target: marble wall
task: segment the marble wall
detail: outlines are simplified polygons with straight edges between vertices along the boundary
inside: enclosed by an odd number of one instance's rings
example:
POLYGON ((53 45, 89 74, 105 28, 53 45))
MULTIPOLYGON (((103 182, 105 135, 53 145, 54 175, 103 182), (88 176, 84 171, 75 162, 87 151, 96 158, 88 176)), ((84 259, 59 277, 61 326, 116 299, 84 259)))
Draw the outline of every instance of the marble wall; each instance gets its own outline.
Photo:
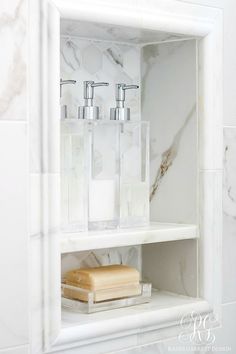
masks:
MULTIPOLYGON (((27 261, 27 250, 28 240, 25 228, 25 201, 28 199, 24 184, 27 178, 27 167, 25 147, 28 129, 26 100, 29 94, 26 79, 26 72, 28 64, 26 59, 27 13, 27 0, 1 1, 0 18, 0 37, 2 48, 4 47, 4 56, 1 56, 0 113, 0 120, 1 142, 5 144, 1 146, 1 158, 4 162, 0 180, 1 212, 5 220, 0 229, 3 240, 0 249, 0 257, 3 263, 2 270, 2 278, 19 279, 18 285, 13 288, 13 283, 9 281, 0 297, 1 326, 0 343, 0 354, 24 354, 28 352, 29 333, 28 328, 28 305, 25 301, 27 297, 28 289, 26 281, 29 268, 27 261), (14 208, 9 204, 12 194, 8 194, 10 190, 14 195, 14 208), (9 175, 14 176, 14 181, 6 180, 9 175), (6 268, 6 264, 13 264, 6 268), (19 308, 21 313, 16 313, 19 308), (13 169, 13 165, 19 167, 13 169), (12 250, 15 243, 15 251, 12 250), (6 185, 11 185, 7 189, 6 185), (14 215, 18 215, 17 220, 14 215)), ((225 45, 224 49, 225 69, 224 117, 225 161, 224 196, 223 277, 223 327, 217 331, 217 341, 222 344, 231 345, 233 354, 236 350, 235 335, 236 298, 235 283, 235 207, 234 203, 235 193, 236 135, 236 114, 235 87, 236 69, 235 65, 236 47, 232 39, 235 32, 235 0, 184 0, 184 2, 191 2, 209 6, 218 6, 220 2, 224 8, 225 23, 224 36, 225 45)), ((41 300, 37 297, 42 288, 41 277, 40 251, 42 246, 39 227, 37 227, 38 219, 40 214, 34 211, 37 219, 32 223, 31 230, 33 238, 30 248, 31 257, 34 262, 32 271, 37 281, 37 287, 34 288, 32 302, 36 309, 40 310, 42 306, 41 300)), ((143 353, 147 354, 168 352, 167 343, 160 343, 150 346, 122 352, 127 353, 143 353)), ((37 321, 39 330, 33 336, 39 340, 39 349, 42 335, 41 326, 42 316, 39 310, 37 321)), ((32 140, 36 140, 39 125, 37 121, 32 140)), ((36 186, 40 183, 40 178, 35 174, 32 178, 36 186)), ((40 196, 36 192, 33 198, 37 207, 40 196)), ((32 171, 37 173, 39 165, 36 163, 32 171)), ((77 353, 77 349, 65 353, 77 353)))
POLYGON ((131 266, 141 271, 141 263, 140 246, 127 246, 129 247, 109 248, 99 250, 95 250, 79 252, 75 252, 70 254, 63 254, 61 257, 61 268, 62 278, 65 273, 70 270, 82 267, 97 267, 102 265, 117 264, 123 264, 131 266))
POLYGON ((224 230, 223 247, 223 258, 224 262, 223 273, 223 301, 224 303, 236 301, 236 284, 235 280, 236 262, 235 252, 236 248, 236 127, 234 128, 224 128, 224 171, 223 194, 223 226, 224 230))
POLYGON ((29 282, 28 243, 28 203, 29 191, 28 150, 27 93, 27 0, 13 0, 9 1, 1 1, 0 10, 0 41, 1 45, 0 72, 0 159, 1 163, 0 184, 0 233, 1 237, 0 252, 0 275, 1 281, 0 306, 0 353, 12 353, 11 347, 14 347, 14 354, 24 354, 28 352, 29 334, 29 282))
POLYGON ((1 57, 0 75, 1 79, 0 86, 0 120, 26 120, 27 114, 26 78, 27 72, 27 39, 26 35, 27 27, 27 0, 13 0, 9 2, 5 1, 1 2, 0 17, 0 38, 1 48, 4 49, 4 53, 1 57))
POLYGON ((198 177, 197 144, 197 121, 196 80, 197 75, 196 60, 196 41, 191 39, 183 41, 144 46, 142 50, 142 120, 150 120, 150 176, 151 220, 163 222, 195 223, 197 219, 197 181, 198 177))
MULTIPOLYGON (((95 91, 94 105, 99 106, 101 118, 110 120, 110 108, 115 106, 115 83, 135 84, 140 85, 140 47, 127 44, 104 41, 88 40, 77 37, 61 36, 61 79, 73 79, 77 81, 76 86, 66 85, 63 88, 62 104, 67 104, 68 108, 68 116, 71 118, 77 118, 78 110, 78 106, 84 106, 83 93, 83 81, 92 80, 96 82, 108 82, 110 87, 98 87, 95 91)), ((131 108, 131 119, 136 120, 140 119, 140 90, 130 90, 126 96, 126 106, 131 108)))
MULTIPOLYGON (((197 153, 197 117, 196 84, 197 69, 196 62, 196 40, 186 40, 175 42, 147 45, 142 48, 142 119, 150 121, 150 202, 151 220, 162 222, 193 223, 197 222, 197 182, 198 178, 197 153)), ((142 260, 144 276, 152 279, 155 287, 186 295, 196 296, 198 291, 197 286, 197 243, 193 241, 184 241, 142 246, 142 260)))

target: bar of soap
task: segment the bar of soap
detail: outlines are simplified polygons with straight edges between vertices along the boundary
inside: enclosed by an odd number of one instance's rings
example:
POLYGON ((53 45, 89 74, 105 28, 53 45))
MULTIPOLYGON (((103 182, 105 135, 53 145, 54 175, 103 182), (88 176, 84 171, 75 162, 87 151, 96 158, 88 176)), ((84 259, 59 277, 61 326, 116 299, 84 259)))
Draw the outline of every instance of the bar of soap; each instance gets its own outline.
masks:
POLYGON ((77 269, 67 272, 65 276, 65 283, 85 289, 95 291, 107 289, 111 289, 116 287, 120 287, 132 284, 139 284, 140 277, 139 273, 135 268, 124 265, 110 265, 106 266, 102 266, 93 268, 85 268, 77 269))

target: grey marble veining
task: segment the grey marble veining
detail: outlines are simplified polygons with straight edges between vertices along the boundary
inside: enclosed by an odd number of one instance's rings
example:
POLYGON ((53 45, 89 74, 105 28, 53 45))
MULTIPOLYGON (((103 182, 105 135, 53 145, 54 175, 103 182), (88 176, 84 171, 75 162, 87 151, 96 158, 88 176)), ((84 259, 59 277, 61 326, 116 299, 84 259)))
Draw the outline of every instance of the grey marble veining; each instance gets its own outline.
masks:
POLYGON ((78 36, 81 38, 92 38, 101 40, 105 40, 119 42, 130 43, 131 45, 138 44, 143 44, 151 42, 157 42, 173 40, 177 39, 186 38, 186 36, 179 34, 156 31, 118 26, 100 23, 94 23, 86 22, 88 23, 73 20, 69 20, 63 19, 61 22, 61 34, 65 35, 69 35, 78 36))
POLYGON ((189 121, 195 113, 196 111, 196 105, 194 105, 194 106, 190 111, 184 123, 177 132, 174 137, 171 146, 165 151, 162 154, 161 164, 158 168, 153 184, 151 185, 150 196, 150 202, 151 202, 159 188, 162 180, 170 167, 172 166, 176 157, 178 153, 179 147, 183 132, 185 129, 189 121))
POLYGON ((20 0, 18 1, 12 1, 11 3, 1 4, 0 17, 0 37, 1 47, 4 48, 4 54, 1 58, 0 77, 1 75, 0 92, 0 119, 5 120, 27 120, 26 82, 26 57, 27 53, 26 42, 26 35, 27 23, 26 19, 27 13, 27 4, 26 0, 20 0))
POLYGON ((196 209, 197 161, 197 130, 196 107, 196 63, 195 40, 144 46, 142 50, 142 119, 150 121, 150 183, 151 219, 163 222, 195 222, 197 213, 196 209))
POLYGON ((141 271, 140 254, 140 246, 128 246, 130 247, 111 248, 99 250, 93 250, 89 251, 77 252, 69 254, 63 254, 61 258, 62 270, 62 276, 69 270, 78 268, 83 267, 95 267, 112 264, 123 264, 132 266, 141 271))
POLYGON ((196 265, 197 261, 197 249, 195 240, 184 240, 180 241, 167 242, 143 245, 142 250, 142 263, 144 280, 152 282, 154 288, 169 291, 180 294, 193 297, 197 296, 197 269, 196 265))
POLYGON ((229 302, 236 301, 236 285, 234 281, 232 281, 236 267, 235 248, 236 250, 236 128, 224 128, 224 170, 223 193, 223 263, 223 302, 229 302))
MULTIPOLYGON (((196 103, 196 42, 192 40, 180 42, 144 46, 142 50, 142 119, 150 121, 150 198, 151 220, 160 222, 195 223, 197 218, 197 197, 196 193, 198 176, 197 161, 197 126, 196 103)), ((153 281, 154 286, 190 296, 196 296, 197 261, 196 257, 197 245, 194 241, 177 242, 143 246, 142 251, 142 261, 144 274, 153 281)))
MULTIPOLYGON (((115 43, 108 41, 101 41, 82 39, 74 37, 64 36, 61 39, 61 77, 64 79, 73 79, 77 81, 77 84, 73 86, 68 85, 63 87, 63 94, 61 102, 68 106, 68 115, 72 118, 77 118, 78 106, 83 105, 83 81, 88 80, 101 81, 105 81, 109 83, 109 87, 101 87, 96 89, 94 103, 100 107, 100 116, 105 119, 109 119, 110 108, 115 106, 115 84, 121 82, 129 84, 140 84, 140 48, 125 44, 115 43)), ((140 92, 137 90, 132 90, 126 96, 126 105, 131 108, 131 118, 134 120, 140 119, 140 92)))

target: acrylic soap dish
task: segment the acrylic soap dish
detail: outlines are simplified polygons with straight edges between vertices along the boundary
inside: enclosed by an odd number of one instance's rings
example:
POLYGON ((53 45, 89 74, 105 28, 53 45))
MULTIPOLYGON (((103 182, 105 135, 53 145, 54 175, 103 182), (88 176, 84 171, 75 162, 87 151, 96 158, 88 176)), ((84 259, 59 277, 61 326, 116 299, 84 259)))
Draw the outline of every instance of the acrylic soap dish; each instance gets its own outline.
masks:
POLYGON ((136 286, 135 291, 131 286, 127 286, 127 289, 123 286, 115 289, 116 294, 114 299, 106 300, 102 300, 109 297, 112 292, 114 295, 114 289, 105 289, 97 291, 93 291, 62 283, 61 286, 62 306, 70 309, 77 312, 86 313, 91 313, 109 310, 126 307, 142 304, 150 302, 151 298, 151 294, 152 284, 142 282, 136 286), (122 293, 124 293, 124 291, 131 294, 135 293, 135 295, 125 296, 127 297, 122 297, 122 293), (78 298, 83 299, 85 300, 79 300, 78 298))

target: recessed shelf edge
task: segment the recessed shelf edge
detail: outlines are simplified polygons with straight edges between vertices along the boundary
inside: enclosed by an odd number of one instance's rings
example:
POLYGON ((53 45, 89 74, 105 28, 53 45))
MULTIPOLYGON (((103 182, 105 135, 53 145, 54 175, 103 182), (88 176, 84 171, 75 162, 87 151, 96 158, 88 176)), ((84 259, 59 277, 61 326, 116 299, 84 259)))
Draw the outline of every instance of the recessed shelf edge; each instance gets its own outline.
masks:
POLYGON ((138 228, 113 230, 93 231, 74 233, 66 233, 61 235, 61 253, 67 253, 88 250, 100 249, 104 248, 117 247, 163 242, 190 239, 194 239, 198 237, 198 226, 194 224, 159 223, 153 222, 147 227, 142 227, 138 228))

